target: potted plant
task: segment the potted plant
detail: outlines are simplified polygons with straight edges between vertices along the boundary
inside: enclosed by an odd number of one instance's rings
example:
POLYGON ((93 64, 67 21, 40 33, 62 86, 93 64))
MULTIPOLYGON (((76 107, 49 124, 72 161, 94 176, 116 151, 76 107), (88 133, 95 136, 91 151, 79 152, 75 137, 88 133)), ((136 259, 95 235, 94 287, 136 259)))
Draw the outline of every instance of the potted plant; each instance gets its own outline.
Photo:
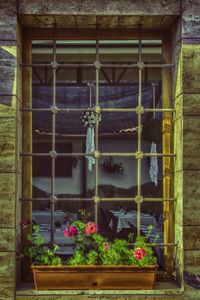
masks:
MULTIPOLYGON (((46 248, 41 234, 37 225, 35 226, 33 234, 28 236, 31 243, 26 249, 25 254, 31 256, 33 260, 32 270, 33 270, 35 286, 37 290, 80 289, 153 289, 155 281, 156 265, 156 259, 153 254, 152 246, 147 244, 148 236, 137 237, 134 246, 129 245, 134 236, 129 233, 129 240, 116 239, 112 242, 107 241, 107 239, 98 233, 98 226, 93 222, 86 222, 78 220, 65 228, 64 232, 65 238, 74 238, 76 242, 76 248, 73 255, 65 264, 55 253, 59 246, 54 246, 51 250, 46 248)), ((149 226, 149 236, 154 227, 149 226)))

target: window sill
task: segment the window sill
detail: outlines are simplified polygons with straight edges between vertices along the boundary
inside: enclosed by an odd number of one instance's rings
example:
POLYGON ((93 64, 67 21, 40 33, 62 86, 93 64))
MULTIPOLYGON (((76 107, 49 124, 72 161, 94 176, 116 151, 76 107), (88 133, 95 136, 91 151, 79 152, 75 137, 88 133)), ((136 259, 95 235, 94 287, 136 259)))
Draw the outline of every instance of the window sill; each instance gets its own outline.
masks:
MULTIPOLYGON (((18 288, 16 292, 17 297, 18 296, 26 296, 51 295, 75 295, 73 296, 82 295, 179 295, 183 293, 183 289, 181 289, 175 282, 171 282, 167 281, 169 282, 157 282, 154 289, 152 290, 56 290, 52 291, 52 290, 39 291, 35 290, 33 284, 31 283, 22 283, 18 288)), ((21 297, 19 298, 22 299, 21 297)))

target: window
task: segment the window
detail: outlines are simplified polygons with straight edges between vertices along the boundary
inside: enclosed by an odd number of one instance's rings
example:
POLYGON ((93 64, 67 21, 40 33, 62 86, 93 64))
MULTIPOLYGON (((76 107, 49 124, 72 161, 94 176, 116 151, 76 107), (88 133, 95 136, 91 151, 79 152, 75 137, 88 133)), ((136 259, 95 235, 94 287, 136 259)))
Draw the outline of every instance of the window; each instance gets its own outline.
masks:
POLYGON ((105 37, 85 39, 76 38, 69 40, 61 38, 54 33, 54 37, 45 40, 33 38, 29 47, 29 55, 25 55, 23 67, 24 81, 31 81, 32 89, 24 89, 27 94, 22 109, 24 117, 23 166, 24 178, 30 177, 28 183, 23 191, 23 214, 30 217, 41 226, 47 244, 56 242, 61 245, 60 254, 70 256, 73 251, 73 240, 67 245, 62 232, 64 224, 79 217, 79 211, 84 209, 90 213, 91 218, 97 222, 101 232, 111 238, 116 237, 127 238, 129 232, 134 229, 137 235, 146 234, 148 225, 153 225, 160 236, 158 244, 155 248, 161 270, 172 270, 173 238, 173 202, 172 185, 173 163, 172 136, 172 112, 170 94, 170 57, 166 57, 166 40, 158 39, 132 37, 124 39, 115 32, 112 40, 105 37), (92 112, 94 116, 94 146, 91 137, 87 141, 88 128, 84 122, 88 121, 87 117, 92 112), (30 170, 33 164, 33 176, 30 170), (104 221, 109 218, 107 225, 104 221))

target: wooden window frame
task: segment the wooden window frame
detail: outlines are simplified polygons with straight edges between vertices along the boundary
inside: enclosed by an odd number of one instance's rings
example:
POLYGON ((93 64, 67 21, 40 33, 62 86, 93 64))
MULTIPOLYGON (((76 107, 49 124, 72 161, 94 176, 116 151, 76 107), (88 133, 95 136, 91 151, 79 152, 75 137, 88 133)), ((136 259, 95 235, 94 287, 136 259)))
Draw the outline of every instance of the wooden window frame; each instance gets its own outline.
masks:
MULTIPOLYGON (((31 64, 32 39, 52 39, 53 29, 23 29, 23 51, 22 86, 23 108, 31 108, 32 104, 32 88, 31 84, 32 80, 32 69, 26 65, 31 64)), ((173 131, 172 127, 173 123, 173 116, 172 112, 164 112, 163 117, 163 197, 167 199, 173 199, 173 164, 174 156, 166 156, 173 153, 173 131)), ((174 267, 174 201, 164 201, 164 244, 168 244, 169 247, 165 247, 164 253, 165 257, 166 271, 169 275, 173 275, 174 267)), ((32 156, 28 156, 23 158, 22 171, 22 218, 32 219, 32 201, 23 201, 23 199, 32 199, 32 156)), ((159 31, 145 30, 140 37, 143 39, 162 39, 163 45, 163 64, 172 64, 171 52, 172 52, 170 39, 167 35, 165 31, 159 31)), ((22 153, 32 153, 32 113, 23 111, 22 114, 23 129, 22 138, 22 153)), ((172 98, 171 94, 172 86, 172 72, 171 68, 162 68, 162 90, 163 108, 172 108, 172 98)), ((135 31, 131 29, 108 29, 108 30, 99 30, 99 39, 139 39, 138 30, 135 31)), ((73 30, 68 30, 60 29, 56 35, 56 39, 96 39, 96 30, 89 29, 73 30)), ((32 231, 29 227, 22 232, 22 242, 25 246, 27 242, 27 234, 32 231)), ((23 271, 23 278, 27 278, 27 273, 29 275, 30 261, 26 261, 23 271)))

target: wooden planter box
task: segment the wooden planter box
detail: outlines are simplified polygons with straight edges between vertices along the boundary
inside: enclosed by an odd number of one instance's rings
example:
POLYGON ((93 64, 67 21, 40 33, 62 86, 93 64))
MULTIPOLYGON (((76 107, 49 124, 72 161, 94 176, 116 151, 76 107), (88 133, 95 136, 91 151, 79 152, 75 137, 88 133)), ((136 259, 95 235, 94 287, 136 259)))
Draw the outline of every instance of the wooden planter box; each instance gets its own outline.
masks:
POLYGON ((156 266, 139 267, 131 266, 59 266, 61 267, 53 266, 32 266, 34 278, 35 288, 38 290, 77 290, 88 289, 93 290, 97 289, 101 290, 108 289, 128 289, 132 290, 137 289, 153 289, 155 281, 156 266))

